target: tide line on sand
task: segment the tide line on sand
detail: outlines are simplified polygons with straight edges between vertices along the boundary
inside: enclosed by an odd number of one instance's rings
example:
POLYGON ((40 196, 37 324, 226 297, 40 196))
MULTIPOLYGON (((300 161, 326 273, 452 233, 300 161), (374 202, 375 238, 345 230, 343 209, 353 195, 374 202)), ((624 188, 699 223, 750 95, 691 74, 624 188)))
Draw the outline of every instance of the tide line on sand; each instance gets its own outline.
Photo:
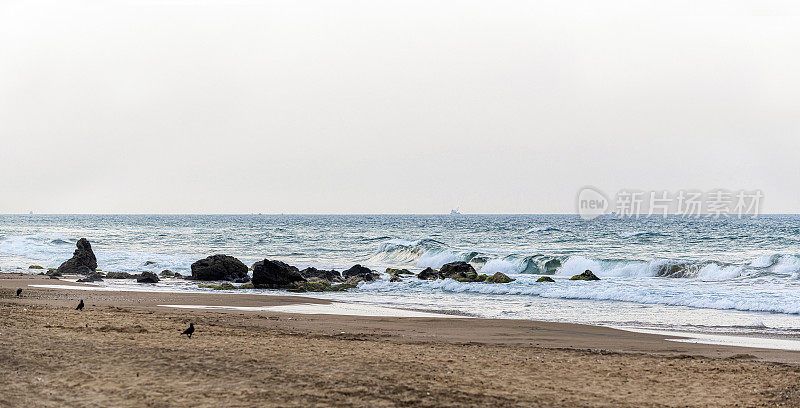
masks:
POLYGON ((250 311, 260 311, 290 313, 301 314, 323 314, 380 317, 406 317, 429 318, 463 318, 466 316, 459 316, 393 308, 371 305, 348 303, 333 302, 328 304, 319 304, 303 303, 287 305, 271 306, 255 306, 251 307, 233 306, 187 305, 157 305, 163 307, 190 309, 221 310, 250 311))

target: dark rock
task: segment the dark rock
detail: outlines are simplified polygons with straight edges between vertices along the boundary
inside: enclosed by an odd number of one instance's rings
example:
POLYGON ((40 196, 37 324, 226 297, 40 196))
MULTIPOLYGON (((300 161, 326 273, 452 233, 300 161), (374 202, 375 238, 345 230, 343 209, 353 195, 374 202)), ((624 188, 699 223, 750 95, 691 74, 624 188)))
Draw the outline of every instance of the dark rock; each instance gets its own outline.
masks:
POLYGON ((152 261, 146 261, 144 264, 144 266, 148 266, 156 264, 156 262, 152 261))
POLYGON ((500 272, 496 272, 495 274, 490 277, 485 278, 485 282, 492 283, 509 283, 515 281, 515 279, 511 278, 504 274, 500 272))
POLYGON ((461 261, 444 264, 439 271, 440 276, 446 278, 457 279, 455 278, 466 279, 469 275, 474 274, 477 276, 475 269, 469 263, 461 261))
POLYGON ((170 278, 175 276, 175 273, 169 270, 164 270, 159 273, 159 277, 164 278, 170 278))
POLYGON ((57 275, 70 274, 87 274, 95 271, 97 267, 97 263, 96 258, 92 250, 91 245, 85 238, 80 238, 76 244, 77 248, 74 252, 73 257, 61 264, 56 271, 57 275))
POLYGON ((317 278, 325 280, 331 282, 341 282, 342 278, 341 274, 337 271, 333 270, 320 270, 313 267, 310 267, 300 271, 301 276, 306 279, 317 278))
POLYGON ((378 276, 372 272, 369 268, 364 267, 359 264, 357 264, 352 267, 346 271, 342 272, 342 276, 346 279, 353 277, 359 277, 366 281, 374 281, 378 276))
POLYGON ((103 280, 103 274, 99 272, 91 272, 84 278, 78 279, 78 282, 102 282, 103 280))
POLYGON ((412 275, 414 274, 407 269, 405 269, 387 268, 385 272, 386 273, 390 275, 412 275))
POLYGON ((435 280, 439 278, 440 276, 439 272, 429 267, 427 268, 426 268, 417 275, 418 278, 424 280, 435 280))
POLYGON ((42 266, 38 265, 31 265, 27 268, 30 269, 45 269, 42 266))
POLYGON ((482 282, 489 278, 486 274, 479 275, 474 272, 472 273, 468 273, 464 276, 458 275, 453 275, 452 278, 453 279, 460 282, 482 282))
POLYGON ((125 272, 107 272, 105 278, 108 279, 130 279, 135 277, 135 276, 129 273, 125 272))
POLYGON ((536 280, 536 282, 556 282, 551 277, 547 276, 543 276, 536 280))
POLYGON ((395 274, 394 276, 393 274, 389 280, 389 282, 400 282, 404 281, 400 277, 399 275, 395 274))
POLYGON ((211 284, 199 284, 198 287, 201 288, 210 288, 216 290, 233 290, 238 288, 232 284, 228 282, 223 282, 223 283, 219 285, 211 284))
POLYGON ((601 280, 589 270, 586 270, 584 273, 571 277, 570 280, 577 280, 594 281, 601 280))
POLYGON ((210 281, 208 280, 220 281, 224 280, 233 281, 247 277, 248 268, 242 262, 235 258, 227 255, 217 254, 197 261, 191 265, 192 279, 203 281, 210 281))
POLYGON ((253 275, 252 282, 256 287, 277 288, 287 287, 295 282, 305 282, 306 280, 297 268, 280 261, 275 261, 264 259, 253 264, 253 275))
POLYGON ((103 279, 101 279, 105 276, 101 273, 99 272, 92 272, 88 274, 87 273, 87 277, 80 279, 77 280, 77 282, 92 282, 103 281, 103 279))
POLYGON ((356 286, 343 283, 345 284, 332 285, 327 281, 319 280, 321 281, 302 281, 294 282, 285 289, 292 292, 314 292, 337 291, 343 291, 356 286))
POLYGON ((156 283, 160 280, 159 279, 154 272, 145 271, 140 274, 137 278, 137 282, 140 283, 156 283))

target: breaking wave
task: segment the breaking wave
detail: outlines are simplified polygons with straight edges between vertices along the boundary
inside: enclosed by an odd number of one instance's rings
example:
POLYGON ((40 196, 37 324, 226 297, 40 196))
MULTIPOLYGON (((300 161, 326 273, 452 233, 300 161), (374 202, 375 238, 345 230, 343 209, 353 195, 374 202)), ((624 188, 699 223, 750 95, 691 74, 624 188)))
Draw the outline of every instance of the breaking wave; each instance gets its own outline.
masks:
POLYGON ((452 247, 433 239, 410 240, 400 239, 391 239, 381 243, 369 262, 376 265, 402 266, 423 268, 428 267, 439 268, 446 263, 460 261, 468 262, 482 273, 502 272, 508 274, 549 274, 568 276, 579 274, 586 270, 591 270, 599 277, 647 277, 692 278, 704 281, 713 281, 770 275, 788 278, 800 279, 800 257, 795 255, 777 254, 762 256, 748 263, 739 264, 715 260, 688 260, 668 259, 636 260, 614 259, 597 259, 580 256, 508 253, 507 251, 452 247))
POLYGON ((540 274, 553 274, 561 264, 560 258, 541 254, 520 255, 501 250, 487 251, 468 248, 451 247, 439 241, 431 239, 423 239, 414 241, 401 239, 391 239, 380 244, 377 252, 369 259, 369 263, 378 265, 411 266, 422 268, 428 267, 439 268, 446 263, 460 261, 468 262, 484 273, 492 272, 540 274))

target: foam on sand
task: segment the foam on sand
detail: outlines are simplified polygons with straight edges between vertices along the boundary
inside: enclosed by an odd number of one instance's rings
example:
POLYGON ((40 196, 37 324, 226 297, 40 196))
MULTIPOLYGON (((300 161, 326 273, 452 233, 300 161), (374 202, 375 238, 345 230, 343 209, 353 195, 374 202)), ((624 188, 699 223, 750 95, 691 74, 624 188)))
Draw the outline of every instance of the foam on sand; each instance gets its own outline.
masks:
POLYGON ((157 305, 163 307, 190 309, 221 310, 250 311, 259 311, 289 313, 304 314, 324 314, 380 317, 411 317, 434 318, 462 318, 465 316, 457 316, 402 309, 391 308, 365 304, 341 303, 333 302, 335 303, 323 304, 302 303, 289 305, 271 306, 256 306, 252 307, 230 306, 192 305, 157 305))
POLYGON ((800 340, 775 338, 769 338, 753 336, 741 336, 675 331, 640 329, 621 327, 613 327, 621 330, 649 334, 663 335, 673 337, 664 340, 679 342, 742 347, 795 351, 800 351, 800 340))

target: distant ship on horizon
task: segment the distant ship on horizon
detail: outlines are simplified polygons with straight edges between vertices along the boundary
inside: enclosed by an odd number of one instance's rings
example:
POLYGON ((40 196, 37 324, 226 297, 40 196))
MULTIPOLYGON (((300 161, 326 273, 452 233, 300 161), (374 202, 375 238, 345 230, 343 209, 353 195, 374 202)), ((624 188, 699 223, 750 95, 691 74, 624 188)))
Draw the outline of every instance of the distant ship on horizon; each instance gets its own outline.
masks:
POLYGON ((462 215, 462 213, 460 213, 458 208, 454 209, 451 209, 450 214, 448 215, 455 216, 462 215))

